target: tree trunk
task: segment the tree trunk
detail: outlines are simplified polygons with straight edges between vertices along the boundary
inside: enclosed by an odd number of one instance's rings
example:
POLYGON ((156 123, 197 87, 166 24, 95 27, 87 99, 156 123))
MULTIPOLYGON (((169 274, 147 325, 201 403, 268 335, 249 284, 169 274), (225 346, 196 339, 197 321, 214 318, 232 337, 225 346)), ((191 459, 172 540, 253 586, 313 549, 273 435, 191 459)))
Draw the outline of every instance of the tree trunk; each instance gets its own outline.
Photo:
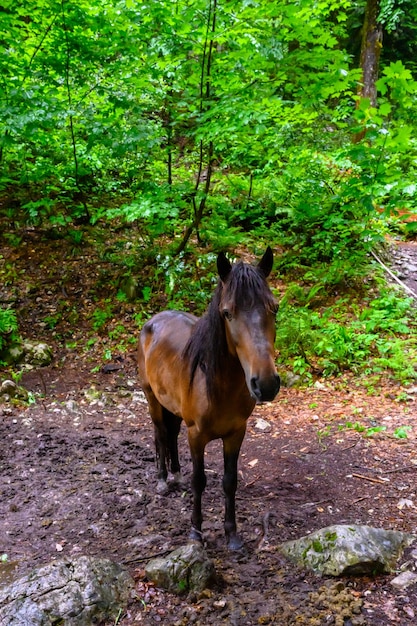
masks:
POLYGON ((362 36, 361 53, 362 84, 360 90, 360 94, 362 98, 369 98, 371 106, 376 106, 376 82, 378 78, 379 64, 380 55, 382 47, 382 27, 377 21, 379 10, 380 0, 368 0, 367 2, 362 36))
MULTIPOLYGON (((196 230, 198 241, 201 243, 199 232, 199 227, 204 215, 206 206, 206 202, 210 192, 210 186, 214 163, 214 146, 212 141, 208 141, 208 146, 206 158, 206 168, 203 176, 204 156, 204 147, 203 140, 200 140, 200 155, 193 198, 193 210, 194 216, 193 223, 187 227, 181 242, 175 252, 175 256, 184 250, 193 231, 196 230), (204 192, 197 207, 196 198, 200 183, 205 179, 204 192)), ((217 6, 217 0, 210 0, 208 13, 206 34, 201 65, 200 92, 200 114, 202 114, 206 106, 210 106, 210 98, 212 97, 211 86, 212 66, 214 50, 214 38, 216 30, 217 6)))
MULTIPOLYGON (((377 103, 377 94, 376 83, 378 78, 380 54, 382 47, 382 27, 377 20, 380 9, 380 0, 367 0, 362 35, 360 62, 362 73, 362 79, 358 91, 359 99, 369 98, 371 106, 375 107, 377 103)), ((353 136, 356 143, 361 140, 365 134, 365 129, 353 136)))

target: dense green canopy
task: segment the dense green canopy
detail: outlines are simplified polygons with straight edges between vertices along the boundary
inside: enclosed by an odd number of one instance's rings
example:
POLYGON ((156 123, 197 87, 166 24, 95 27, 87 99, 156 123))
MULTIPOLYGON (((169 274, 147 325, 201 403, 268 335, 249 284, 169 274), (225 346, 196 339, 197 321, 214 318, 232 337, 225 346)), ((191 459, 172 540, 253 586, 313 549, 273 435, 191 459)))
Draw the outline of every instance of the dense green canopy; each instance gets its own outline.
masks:
MULTIPOLYGON (((417 130, 416 101, 417 6, 413 0, 87 0, 5 0, 0 10, 0 219, 14 225, 44 226, 69 233, 78 246, 84 237, 79 225, 135 224, 138 234, 131 253, 117 259, 126 269, 121 282, 132 279, 133 270, 142 272, 147 257, 158 261, 140 293, 147 304, 162 280, 167 296, 183 305, 180 284, 187 267, 179 253, 195 244, 207 252, 247 245, 260 250, 266 242, 285 250, 278 268, 298 282, 288 288, 286 326, 281 326, 281 355, 297 354, 299 371, 310 368, 309 350, 326 363, 328 373, 352 363, 360 352, 363 363, 372 351, 389 361, 395 350, 399 369, 404 371, 406 358, 398 344, 391 348, 374 336, 374 326, 363 336, 364 320, 358 319, 348 332, 345 318, 335 322, 333 308, 326 319, 310 309, 323 293, 334 295, 349 286, 365 285, 367 252, 385 236, 396 215, 416 211, 417 130)), ((402 305, 392 304, 389 296, 383 295, 369 315, 373 321, 387 314, 392 325, 382 331, 399 334, 404 330, 402 305)), ((214 260, 207 255, 195 271, 199 276, 191 304, 202 310, 212 283, 202 277, 214 260)), ((13 311, 7 310, 0 314, 0 336, 17 331, 13 311)), ((416 221, 401 227, 412 231, 416 221)))
POLYGON ((92 219, 109 216, 107 198, 114 196, 111 215, 124 214, 129 220, 145 219, 154 234, 201 226, 203 238, 215 239, 220 225, 247 229, 272 223, 284 214, 303 225, 321 219, 319 214, 349 211, 414 207, 416 152, 414 107, 416 98, 415 61, 417 10, 412 0, 319 0, 227 0, 80 1, 26 0, 17 3, 5 0, 0 13, 1 54, 0 138, 3 188, 18 185, 20 202, 31 220, 48 219, 61 222, 82 216, 92 219), (366 5, 377 4, 379 25, 388 41, 380 60, 377 106, 360 97, 360 52, 366 5), (364 134, 359 145, 352 145, 351 138, 357 131, 364 134))

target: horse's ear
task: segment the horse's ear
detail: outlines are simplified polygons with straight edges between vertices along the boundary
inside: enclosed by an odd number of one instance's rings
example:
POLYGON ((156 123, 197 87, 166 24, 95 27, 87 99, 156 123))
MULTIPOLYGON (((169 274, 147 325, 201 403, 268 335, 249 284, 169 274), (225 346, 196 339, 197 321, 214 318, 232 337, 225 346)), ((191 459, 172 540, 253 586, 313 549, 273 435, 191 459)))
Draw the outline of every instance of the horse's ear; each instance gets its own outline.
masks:
POLYGON ((218 254, 217 263, 217 267, 219 275, 222 281, 225 282, 232 268, 231 264, 223 252, 222 252, 218 254))
POLYGON ((258 265, 258 267, 264 275, 266 279, 267 276, 268 277, 272 269, 273 265, 273 254, 272 250, 270 246, 268 246, 263 256, 258 265))

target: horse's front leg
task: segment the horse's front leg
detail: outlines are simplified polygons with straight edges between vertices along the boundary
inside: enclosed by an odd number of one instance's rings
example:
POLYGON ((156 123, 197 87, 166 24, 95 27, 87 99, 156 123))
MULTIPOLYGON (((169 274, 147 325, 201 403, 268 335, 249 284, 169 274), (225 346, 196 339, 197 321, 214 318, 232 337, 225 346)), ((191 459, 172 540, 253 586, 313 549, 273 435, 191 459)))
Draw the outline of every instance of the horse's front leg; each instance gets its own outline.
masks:
POLYGON ((190 534, 190 539, 200 541, 198 542, 203 543, 202 524, 203 519, 202 514, 202 495, 206 486, 206 478, 204 460, 204 453, 206 442, 200 440, 199 436, 194 436, 191 428, 188 432, 188 437, 193 466, 192 483, 193 504, 192 515, 192 528, 190 534))
POLYGON ((232 550, 240 550, 243 546, 243 542, 237 532, 235 506, 235 497, 237 486, 237 481, 238 459, 242 442, 246 431, 246 427, 244 427, 232 436, 223 440, 224 462, 224 467, 223 488, 225 496, 225 512, 224 527, 229 549, 232 550))

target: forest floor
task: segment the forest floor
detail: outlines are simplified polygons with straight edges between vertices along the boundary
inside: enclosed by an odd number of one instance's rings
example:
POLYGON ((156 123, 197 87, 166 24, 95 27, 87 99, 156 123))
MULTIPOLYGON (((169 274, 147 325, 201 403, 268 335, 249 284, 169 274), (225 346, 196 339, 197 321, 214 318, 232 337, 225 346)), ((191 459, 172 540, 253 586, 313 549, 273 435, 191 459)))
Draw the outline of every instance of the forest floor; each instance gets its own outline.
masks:
MULTIPOLYGON (((153 587, 144 577, 145 562, 187 542, 191 506, 190 481, 191 464, 184 429, 180 438, 185 488, 162 497, 156 493, 153 433, 144 396, 137 383, 134 347, 119 355, 113 351, 111 367, 102 367, 97 344, 81 350, 80 337, 89 333, 81 319, 71 326, 64 314, 54 333, 40 321, 62 309, 62 301, 92 317, 87 285, 98 272, 99 262, 85 254, 69 256, 61 242, 42 241, 30 233, 18 247, 3 246, 3 261, 13 267, 17 277, 2 288, 14 299, 23 336, 48 342, 55 350, 52 366, 24 373, 21 382, 38 400, 30 406, 0 405, 0 552, 8 555, 11 569, 23 573, 56 559, 84 554, 105 556, 126 565, 136 582, 136 595, 117 623, 123 626, 139 624, 253 626, 258 624, 335 626, 415 624, 417 619, 417 595, 413 587, 401 591, 390 584, 395 573, 372 577, 324 579, 296 568, 279 554, 278 544, 331 524, 363 524, 415 533, 417 525, 417 451, 416 442, 417 388, 405 387, 391 381, 358 381, 352 375, 319 382, 307 389, 283 388, 273 403, 257 406, 250 420, 240 459, 237 517, 246 548, 238 554, 226 550, 223 532, 222 460, 218 441, 207 447, 207 487, 203 502, 205 543, 208 555, 214 562, 218 578, 215 588, 202 594, 178 597, 153 587)), ((407 552, 399 565, 415 568, 415 558, 407 552)), ((127 328, 132 314, 125 309, 120 313, 127 328)))

